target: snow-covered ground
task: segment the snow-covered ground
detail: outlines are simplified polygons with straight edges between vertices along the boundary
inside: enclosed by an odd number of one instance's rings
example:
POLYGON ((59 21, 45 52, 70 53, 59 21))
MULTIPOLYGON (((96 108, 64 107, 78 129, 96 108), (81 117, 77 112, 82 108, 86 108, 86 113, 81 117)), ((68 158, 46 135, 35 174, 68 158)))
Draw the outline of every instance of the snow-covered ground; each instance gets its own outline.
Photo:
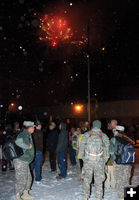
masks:
MULTIPOLYGON (((78 181, 76 175, 76 168, 74 167, 69 166, 68 169, 68 177, 63 180, 56 180, 56 173, 50 173, 50 170, 48 161, 47 160, 43 166, 42 173, 43 180, 42 178, 42 184, 39 185, 34 182, 32 188, 31 193, 35 198, 35 200, 82 200, 82 189, 81 182, 78 181)), ((15 180, 14 176, 14 172, 11 172, 7 171, 5 175, 0 172, 0 200, 14 200, 14 180, 15 180)), ((108 189, 110 190, 105 190, 104 196, 104 200, 118 200, 117 194, 115 190, 113 189, 108 189)), ((135 164, 134 174, 132 180, 132 185, 137 186, 135 185, 139 185, 139 164, 135 164)), ((94 194, 94 186, 92 189, 92 194, 90 200, 91 200, 95 199, 94 194)))

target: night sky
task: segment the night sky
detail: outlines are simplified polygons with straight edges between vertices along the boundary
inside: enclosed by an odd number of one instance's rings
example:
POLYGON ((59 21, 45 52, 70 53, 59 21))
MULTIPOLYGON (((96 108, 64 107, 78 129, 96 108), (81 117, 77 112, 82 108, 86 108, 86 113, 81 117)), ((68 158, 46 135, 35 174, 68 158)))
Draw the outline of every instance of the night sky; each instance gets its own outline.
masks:
POLYGON ((139 98, 139 80, 138 57, 137 53, 139 48, 139 35, 138 31, 139 15, 137 8, 136 1, 132 0, 80 0, 74 1, 34 0, 1 0, 0 3, 0 104, 7 105, 11 102, 23 105, 24 107, 31 106, 58 105, 62 103, 80 102, 83 103, 87 102, 87 42, 80 45, 77 43, 87 36, 88 22, 90 19, 90 28, 89 35, 90 39, 91 75, 91 99, 95 98, 99 101, 106 101, 126 99, 135 99, 139 98), (74 35, 69 40, 60 41, 54 48, 51 44, 50 40, 39 40, 45 33, 40 29, 40 18, 42 18, 47 14, 52 18, 56 16, 65 18, 74 35))

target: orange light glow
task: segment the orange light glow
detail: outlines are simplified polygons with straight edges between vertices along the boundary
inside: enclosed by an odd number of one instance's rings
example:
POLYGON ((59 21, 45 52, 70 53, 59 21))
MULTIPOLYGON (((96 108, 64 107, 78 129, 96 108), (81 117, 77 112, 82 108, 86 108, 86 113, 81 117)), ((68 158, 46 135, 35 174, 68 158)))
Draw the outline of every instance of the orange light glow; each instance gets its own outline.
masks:
POLYGON ((105 47, 102 47, 102 51, 105 51, 105 47))
POLYGON ((75 111, 80 112, 83 110, 83 105, 75 105, 74 109, 75 107, 75 111))

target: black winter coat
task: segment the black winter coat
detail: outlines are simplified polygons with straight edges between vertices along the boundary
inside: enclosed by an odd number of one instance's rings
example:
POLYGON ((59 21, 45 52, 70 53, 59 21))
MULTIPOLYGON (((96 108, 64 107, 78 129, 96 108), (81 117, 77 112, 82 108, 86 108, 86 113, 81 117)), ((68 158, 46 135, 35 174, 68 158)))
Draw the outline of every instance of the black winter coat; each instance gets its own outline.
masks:
POLYGON ((48 151, 55 152, 57 147, 58 137, 58 132, 55 128, 54 130, 49 130, 47 140, 48 151))
POLYGON ((40 151, 43 152, 43 134, 41 130, 37 130, 37 128, 33 134, 33 137, 35 149, 36 151, 40 151))

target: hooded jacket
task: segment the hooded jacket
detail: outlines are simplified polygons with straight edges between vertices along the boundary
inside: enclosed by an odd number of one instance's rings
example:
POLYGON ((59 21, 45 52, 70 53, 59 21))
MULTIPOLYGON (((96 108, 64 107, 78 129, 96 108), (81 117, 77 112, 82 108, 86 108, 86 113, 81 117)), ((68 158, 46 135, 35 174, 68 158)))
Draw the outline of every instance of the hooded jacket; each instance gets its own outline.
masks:
POLYGON ((68 137, 66 129, 66 124, 65 123, 61 123, 61 130, 59 134, 57 147, 56 151, 59 152, 61 150, 67 150, 68 141, 68 137))

